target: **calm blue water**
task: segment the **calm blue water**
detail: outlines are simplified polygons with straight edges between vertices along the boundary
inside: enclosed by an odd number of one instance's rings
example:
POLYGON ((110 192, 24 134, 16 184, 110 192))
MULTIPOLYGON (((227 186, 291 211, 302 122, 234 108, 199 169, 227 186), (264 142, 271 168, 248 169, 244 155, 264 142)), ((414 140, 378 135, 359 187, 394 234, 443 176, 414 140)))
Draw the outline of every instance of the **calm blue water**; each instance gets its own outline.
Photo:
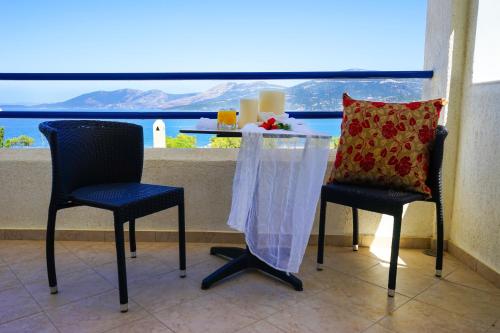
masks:
MULTIPOLYGON (((0 127, 5 128, 5 139, 25 134, 35 139, 34 147, 47 147, 47 143, 45 139, 38 129, 38 124, 48 119, 0 119, 0 127)), ((333 136, 340 136, 340 127, 341 119, 310 119, 305 121, 314 130, 318 132, 327 133, 333 136)), ((173 137, 179 134, 179 130, 184 128, 194 128, 197 120, 187 119, 184 120, 165 120, 167 135, 173 137)), ((123 120, 121 121, 131 122, 143 126, 144 130, 145 147, 152 147, 153 143, 153 124, 154 120, 123 120)), ((210 143, 211 135, 197 135, 197 147, 204 147, 210 143)))

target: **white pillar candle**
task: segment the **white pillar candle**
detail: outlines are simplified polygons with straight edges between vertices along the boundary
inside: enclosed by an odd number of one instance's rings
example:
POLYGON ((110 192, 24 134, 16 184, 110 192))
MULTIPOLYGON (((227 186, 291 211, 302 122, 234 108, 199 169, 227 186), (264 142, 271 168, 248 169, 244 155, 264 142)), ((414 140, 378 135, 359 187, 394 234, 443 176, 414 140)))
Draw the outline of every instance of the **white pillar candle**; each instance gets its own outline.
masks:
POLYGON ((243 128, 246 124, 251 123, 256 123, 258 119, 258 115, 259 101, 256 99, 240 99, 240 107, 238 123, 239 128, 243 128))
POLYGON ((277 115, 283 114, 285 105, 285 93, 282 91, 272 90, 267 91, 260 91, 260 103, 259 108, 260 112, 271 112, 277 115))

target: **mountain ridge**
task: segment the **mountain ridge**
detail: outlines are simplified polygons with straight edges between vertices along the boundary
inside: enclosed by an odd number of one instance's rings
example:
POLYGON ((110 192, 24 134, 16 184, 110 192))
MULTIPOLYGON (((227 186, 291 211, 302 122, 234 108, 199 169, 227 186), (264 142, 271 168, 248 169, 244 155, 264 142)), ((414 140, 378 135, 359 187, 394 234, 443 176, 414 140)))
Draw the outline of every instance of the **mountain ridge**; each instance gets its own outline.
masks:
MULTIPOLYGON (((148 109, 198 111, 214 111, 224 107, 239 108, 239 99, 244 98, 257 98, 259 90, 274 89, 284 90, 286 97, 286 109, 290 111, 329 111, 342 109, 342 93, 347 92, 355 98, 393 102, 417 100, 421 98, 422 88, 422 81, 417 79, 369 79, 365 80, 310 80, 288 87, 272 84, 265 81, 245 82, 246 83, 230 82, 222 83, 201 92, 178 94, 167 93, 157 89, 143 91, 143 90, 125 88, 111 91, 92 91, 61 102, 39 104, 28 107, 32 109, 128 109, 148 109)), ((4 110, 12 109, 13 105, 0 105, 4 110)))

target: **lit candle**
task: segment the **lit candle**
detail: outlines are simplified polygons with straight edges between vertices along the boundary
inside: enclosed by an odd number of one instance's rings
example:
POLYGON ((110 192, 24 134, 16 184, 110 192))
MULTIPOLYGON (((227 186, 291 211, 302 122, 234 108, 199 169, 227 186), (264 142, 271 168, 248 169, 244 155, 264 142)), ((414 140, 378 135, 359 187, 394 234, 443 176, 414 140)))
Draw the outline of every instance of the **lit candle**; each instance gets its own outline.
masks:
POLYGON ((267 91, 260 91, 260 104, 259 106, 260 112, 271 112, 275 114, 279 115, 284 113, 285 99, 285 93, 282 91, 272 90, 267 91))
POLYGON ((259 101, 256 99, 240 99, 240 106, 239 117, 238 122, 239 128, 243 128, 246 124, 251 123, 256 123, 258 119, 258 112, 259 104, 258 106, 259 101))

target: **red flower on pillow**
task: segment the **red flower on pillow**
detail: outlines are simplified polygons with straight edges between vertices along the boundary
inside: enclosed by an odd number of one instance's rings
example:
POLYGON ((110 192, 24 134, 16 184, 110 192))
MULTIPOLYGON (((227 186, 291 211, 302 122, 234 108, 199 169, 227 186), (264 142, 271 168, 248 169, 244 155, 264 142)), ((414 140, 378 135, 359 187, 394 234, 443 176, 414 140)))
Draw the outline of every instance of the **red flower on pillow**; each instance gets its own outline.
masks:
POLYGON ((423 125, 420 129, 418 133, 419 140, 424 144, 425 144, 429 142, 433 139, 434 134, 434 130, 433 130, 426 125, 423 125))
POLYGON ((398 131, 393 122, 391 121, 387 121, 382 127, 382 134, 386 139, 390 139, 395 136, 397 135, 398 131))
POLYGON ((410 157, 406 156, 402 158, 401 158, 397 164, 395 164, 395 169, 398 173, 400 176, 404 176, 410 173, 412 167, 412 163, 411 162, 410 157))
POLYGON ((349 134, 353 136, 355 136, 360 133, 362 132, 363 128, 361 124, 358 119, 353 119, 349 126, 349 134))
POLYGON ((375 160, 373 156, 373 153, 367 153, 364 158, 360 161, 360 167, 366 172, 370 171, 374 166, 375 164, 375 160))
POLYGON ((344 107, 348 107, 349 106, 355 102, 355 100, 350 98, 345 92, 343 95, 343 105, 344 107))
POLYGON ((387 103, 381 102, 372 102, 371 104, 376 107, 378 108, 382 107, 387 103))
POLYGON ((422 103, 420 102, 410 102, 412 103, 408 103, 407 102, 406 107, 411 110, 415 110, 419 108, 420 107, 422 103))
POLYGON ((339 168, 342 163, 342 161, 343 157, 341 152, 339 150, 336 155, 335 163, 334 164, 335 168, 339 168))

